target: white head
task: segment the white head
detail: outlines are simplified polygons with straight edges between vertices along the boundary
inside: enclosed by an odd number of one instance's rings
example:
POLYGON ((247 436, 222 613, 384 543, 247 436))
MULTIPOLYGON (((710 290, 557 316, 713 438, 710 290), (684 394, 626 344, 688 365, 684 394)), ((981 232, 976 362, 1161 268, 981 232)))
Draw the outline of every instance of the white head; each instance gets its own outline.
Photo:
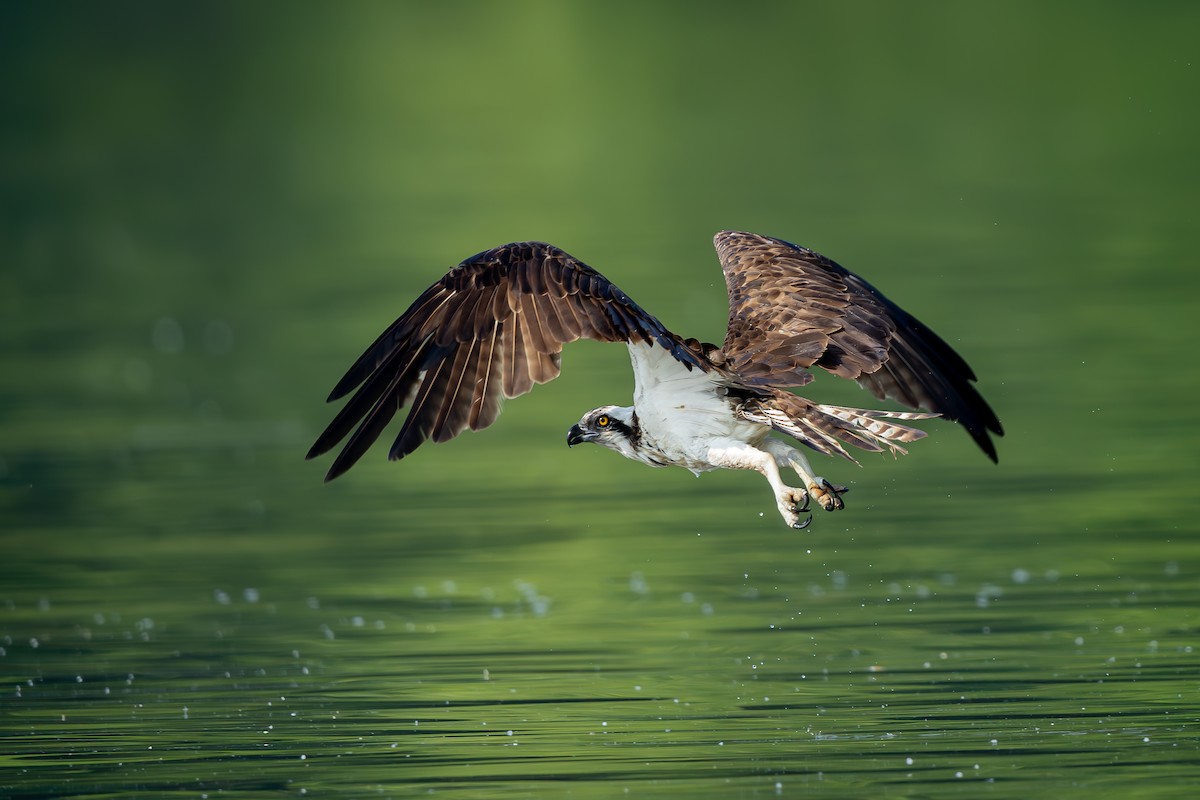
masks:
POLYGON ((640 438, 633 408, 609 405, 594 409, 585 413, 579 422, 571 427, 568 433, 567 442, 569 446, 586 442, 599 444, 615 451, 628 458, 641 461, 646 460, 638 447, 640 438))

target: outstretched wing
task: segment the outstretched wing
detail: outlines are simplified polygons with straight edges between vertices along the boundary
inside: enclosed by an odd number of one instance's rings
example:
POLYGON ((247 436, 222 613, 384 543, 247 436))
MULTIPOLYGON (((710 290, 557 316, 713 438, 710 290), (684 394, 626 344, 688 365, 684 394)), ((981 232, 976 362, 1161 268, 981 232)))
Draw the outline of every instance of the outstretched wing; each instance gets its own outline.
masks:
POLYGON ((328 451, 354 431, 325 476, 330 481, 349 469, 366 451, 401 408, 412 404, 388 457, 402 459, 429 438, 443 443, 467 429, 479 430, 491 425, 499 414, 502 397, 514 398, 559 375, 562 345, 583 338, 615 342, 641 341, 662 346, 687 367, 710 368, 691 349, 602 275, 560 249, 540 241, 502 245, 465 260, 430 287, 364 352, 331 392, 330 402, 358 389, 310 449, 308 459, 328 451))
POLYGON ((935 412, 963 425, 981 449, 995 462, 998 456, 988 433, 1003 434, 996 415, 972 384, 977 379, 968 364, 943 340, 861 278, 818 253, 778 239, 747 233, 726 231, 717 234, 713 241, 724 271, 730 299, 730 315, 723 351, 729 368, 750 385, 799 386, 813 379, 807 368, 814 365, 857 382, 881 399, 888 397, 907 406, 935 412))

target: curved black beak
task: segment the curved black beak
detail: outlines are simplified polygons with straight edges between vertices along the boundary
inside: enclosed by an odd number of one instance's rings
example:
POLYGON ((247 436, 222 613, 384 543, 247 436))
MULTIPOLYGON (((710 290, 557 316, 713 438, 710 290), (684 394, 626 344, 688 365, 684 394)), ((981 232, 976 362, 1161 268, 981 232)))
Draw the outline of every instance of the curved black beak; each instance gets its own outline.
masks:
POLYGON ((588 441, 588 436, 580 426, 579 424, 575 424, 569 429, 567 437, 567 443, 569 447, 583 442, 588 441))

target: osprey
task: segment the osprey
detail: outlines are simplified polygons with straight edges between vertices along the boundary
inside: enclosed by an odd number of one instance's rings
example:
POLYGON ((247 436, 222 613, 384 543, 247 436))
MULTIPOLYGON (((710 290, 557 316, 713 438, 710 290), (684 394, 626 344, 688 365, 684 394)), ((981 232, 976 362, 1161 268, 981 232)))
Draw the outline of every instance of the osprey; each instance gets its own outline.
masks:
POLYGON ((388 457, 401 460, 427 440, 444 443, 463 431, 484 429, 496 420, 503 398, 515 398, 559 376, 562 345, 583 338, 628 345, 636 385, 632 406, 605 405, 587 412, 567 433, 568 446, 590 441, 650 466, 681 466, 697 474, 719 468, 757 470, 769 481, 782 519, 793 528, 806 527, 810 497, 827 511, 842 509, 844 488, 816 475, 802 451, 771 434, 780 433, 814 450, 858 463, 846 448, 897 454, 926 433, 898 422, 941 416, 961 424, 993 462, 998 458, 988 432, 1003 435, 998 418, 972 384, 976 379, 970 367, 948 344, 858 276, 816 252, 770 237, 726 230, 713 239, 726 279, 730 306, 725 344, 718 346, 680 337, 643 309, 604 276, 562 250, 540 241, 505 244, 465 260, 432 285, 361 355, 329 395, 330 402, 358 389, 309 450, 308 459, 326 452, 351 435, 325 476, 328 482, 345 472, 363 455, 402 407, 411 406, 388 457), (852 408, 819 403, 791 392, 813 380, 813 366, 858 383, 875 395, 927 413, 852 408), (803 486, 790 488, 780 476, 785 467, 797 473, 803 486))

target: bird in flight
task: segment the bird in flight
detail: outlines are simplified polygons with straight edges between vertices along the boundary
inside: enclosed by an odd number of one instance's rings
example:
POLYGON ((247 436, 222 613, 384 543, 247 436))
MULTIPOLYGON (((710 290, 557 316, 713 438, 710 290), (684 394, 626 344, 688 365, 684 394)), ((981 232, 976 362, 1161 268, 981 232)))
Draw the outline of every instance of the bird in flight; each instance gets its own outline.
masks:
POLYGON ((698 474, 718 468, 756 470, 769 481, 781 518, 795 529, 808 526, 810 499, 828 511, 843 509, 845 488, 816 475, 804 453, 772 433, 779 433, 817 452, 857 462, 848 449, 899 454, 926 432, 901 423, 940 416, 962 425, 989 459, 998 460, 989 432, 1002 436, 1000 421, 973 384, 976 378, 968 364, 942 339, 855 274, 814 251, 768 236, 726 230, 713 238, 730 296, 726 341, 719 346, 677 336, 600 273, 558 248, 540 241, 505 244, 464 260, 428 288, 357 360, 330 393, 329 402, 353 393, 306 455, 310 459, 327 452, 350 436, 326 474, 326 482, 339 476, 359 460, 403 407, 410 409, 389 452, 389 459, 403 459, 426 441, 446 442, 465 430, 485 429, 497 419, 503 398, 515 398, 558 376, 563 345, 582 338, 628 345, 635 381, 632 406, 605 405, 589 411, 567 431, 568 446, 592 441, 652 467, 679 466, 698 474), (880 399, 888 398, 915 411, 874 410, 823 404, 792 392, 813 380, 813 366, 856 382, 880 399), (787 486, 780 474, 784 468, 796 472, 803 486, 787 486))

